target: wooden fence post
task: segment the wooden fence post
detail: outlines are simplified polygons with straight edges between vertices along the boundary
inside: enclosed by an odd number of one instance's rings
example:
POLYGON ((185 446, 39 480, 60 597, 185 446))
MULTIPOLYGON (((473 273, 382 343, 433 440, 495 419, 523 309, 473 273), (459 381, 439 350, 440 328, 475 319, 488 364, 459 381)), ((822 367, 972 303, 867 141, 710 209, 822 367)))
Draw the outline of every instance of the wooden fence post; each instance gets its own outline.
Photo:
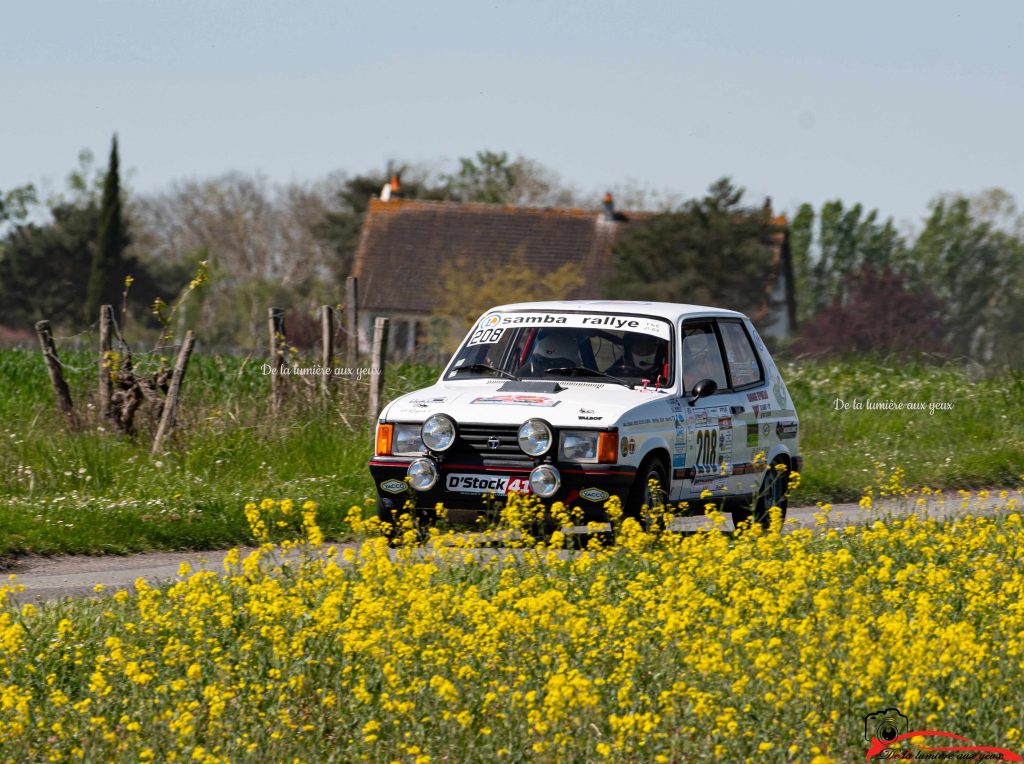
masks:
POLYGON ((188 330, 185 335, 184 341, 177 358, 164 404, 160 422, 154 440, 151 453, 155 455, 159 453, 165 436, 175 424, 177 401, 182 380, 185 374, 188 362, 193 349, 195 337, 193 330, 188 330))
POLYGON ((334 351, 334 310, 331 306, 325 305, 321 307, 321 328, 322 358, 321 391, 326 396, 330 389, 330 377, 332 370, 334 351))
POLYGON ((384 383, 389 323, 389 317, 377 317, 375 321, 372 347, 370 383, 369 414, 371 422, 375 421, 379 412, 384 389, 384 383))
POLYGON ((284 347, 285 343, 283 313, 282 309, 273 307, 268 309, 269 363, 271 370, 272 411, 277 414, 281 406, 283 383, 280 376, 284 365, 284 347))
POLYGON ((99 334, 99 412, 102 420, 107 420, 111 418, 112 382, 111 377, 111 331, 113 320, 113 307, 109 305, 102 305, 100 309, 99 334))
POLYGON ((349 367, 355 367, 359 365, 358 328, 358 311, 357 302, 358 288, 357 279, 354 275, 346 278, 346 321, 347 343, 347 362, 349 367))
POLYGON ((35 327, 58 407, 69 425, 73 426, 77 424, 68 387, 63 375, 62 370, 53 341, 50 322, 45 320, 35 323, 35 327))

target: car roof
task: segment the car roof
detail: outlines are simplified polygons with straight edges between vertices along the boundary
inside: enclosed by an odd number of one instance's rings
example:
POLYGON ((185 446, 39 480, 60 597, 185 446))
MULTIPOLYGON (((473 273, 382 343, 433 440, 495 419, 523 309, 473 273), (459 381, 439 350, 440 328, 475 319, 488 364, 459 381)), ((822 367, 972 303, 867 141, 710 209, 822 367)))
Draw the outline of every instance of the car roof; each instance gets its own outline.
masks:
POLYGON ((486 313, 499 312, 535 311, 568 312, 590 311, 615 314, 646 315, 667 319, 673 322, 690 317, 706 316, 746 318, 745 314, 731 310, 707 306, 658 302, 614 300, 577 300, 573 301, 551 301, 529 302, 501 305, 490 309, 486 313))

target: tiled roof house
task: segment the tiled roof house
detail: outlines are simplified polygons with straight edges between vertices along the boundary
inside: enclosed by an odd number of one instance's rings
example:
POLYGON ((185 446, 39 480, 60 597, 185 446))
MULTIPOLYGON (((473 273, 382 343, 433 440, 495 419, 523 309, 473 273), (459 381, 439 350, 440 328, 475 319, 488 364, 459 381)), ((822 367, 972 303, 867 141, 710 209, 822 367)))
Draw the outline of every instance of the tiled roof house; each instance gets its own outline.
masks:
MULTIPOLYGON (((539 208, 491 204, 417 200, 392 197, 386 201, 373 198, 364 221, 352 273, 357 277, 360 320, 360 344, 367 349, 375 317, 391 317, 389 345, 393 354, 410 357, 422 339, 434 308, 434 298, 442 288, 443 265, 448 262, 505 262, 516 256, 528 267, 539 271, 556 269, 569 262, 574 263, 583 277, 581 285, 565 299, 615 297, 603 292, 614 245, 631 221, 650 217, 651 213, 630 213, 629 217, 615 212, 608 197, 603 210, 539 208)), ((780 246, 776 254, 777 261, 785 248, 780 246)), ((779 289, 776 282, 767 288, 779 289)))

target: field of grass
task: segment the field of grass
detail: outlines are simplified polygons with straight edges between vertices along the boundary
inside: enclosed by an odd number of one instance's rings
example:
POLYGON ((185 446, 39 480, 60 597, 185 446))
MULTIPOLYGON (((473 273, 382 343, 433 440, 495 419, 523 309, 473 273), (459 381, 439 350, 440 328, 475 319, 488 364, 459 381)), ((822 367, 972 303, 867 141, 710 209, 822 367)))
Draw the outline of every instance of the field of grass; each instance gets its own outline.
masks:
MULTIPOLYGON (((75 403, 84 420, 80 432, 67 433, 56 411, 39 352, 0 350, 0 553, 39 552, 117 553, 147 549, 197 549, 223 547, 249 540, 249 532, 238 507, 267 495, 315 496, 320 501, 322 526, 331 537, 343 532, 343 519, 350 505, 363 502, 372 489, 366 466, 372 437, 365 415, 366 380, 338 379, 336 398, 325 402, 306 379, 292 379, 283 411, 274 419, 269 406, 269 379, 260 372, 261 359, 203 356, 201 349, 191 362, 183 390, 178 429, 161 456, 149 456, 153 424, 143 417, 140 435, 134 440, 103 431, 95 410, 95 355, 61 352, 75 403)), ((1013 372, 987 377, 950 366, 866 362, 789 364, 783 370, 800 414, 805 471, 795 502, 856 500, 865 488, 898 467, 904 468, 906 485, 943 488, 1016 486, 1022 481, 1024 460, 1024 373, 1013 372), (925 411, 834 410, 834 399, 953 404, 953 410, 925 411)), ((399 367, 387 375, 388 397, 429 384, 438 370, 425 367, 399 367)))
MULTIPOLYGON (((0 597, 0 762, 54 761, 225 762, 240 761, 393 762, 795 762, 833 764, 866 760, 865 716, 896 707, 909 718, 909 730, 942 730, 1017 756, 1022 748, 1024 665, 1024 525, 1017 505, 998 515, 943 523, 915 518, 854 527, 797 531, 783 535, 756 527, 732 536, 711 531, 691 535, 644 533, 632 519, 621 524, 617 546, 567 554, 556 534, 547 546, 522 542, 515 551, 470 549, 457 536, 436 534, 428 547, 390 549, 380 536, 337 554, 323 549, 313 502, 268 501, 245 508, 254 535, 262 541, 285 525, 307 545, 291 549, 292 563, 282 567, 270 542, 244 558, 229 554, 221 572, 180 570, 178 583, 159 589, 138 582, 134 591, 36 607, 0 597)), ((951 740, 926 736, 898 743, 907 756, 951 740)), ((355 532, 366 526, 358 509, 352 513, 355 532)))

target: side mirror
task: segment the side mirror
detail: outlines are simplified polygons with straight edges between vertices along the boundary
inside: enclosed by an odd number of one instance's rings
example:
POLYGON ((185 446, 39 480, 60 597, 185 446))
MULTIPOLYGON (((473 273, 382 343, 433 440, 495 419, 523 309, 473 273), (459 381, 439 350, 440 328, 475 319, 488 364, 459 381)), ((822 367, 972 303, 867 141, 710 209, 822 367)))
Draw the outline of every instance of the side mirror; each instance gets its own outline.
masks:
POLYGON ((699 399, 713 394, 717 391, 717 384, 713 379, 707 378, 699 381, 693 386, 688 404, 693 407, 699 399))

